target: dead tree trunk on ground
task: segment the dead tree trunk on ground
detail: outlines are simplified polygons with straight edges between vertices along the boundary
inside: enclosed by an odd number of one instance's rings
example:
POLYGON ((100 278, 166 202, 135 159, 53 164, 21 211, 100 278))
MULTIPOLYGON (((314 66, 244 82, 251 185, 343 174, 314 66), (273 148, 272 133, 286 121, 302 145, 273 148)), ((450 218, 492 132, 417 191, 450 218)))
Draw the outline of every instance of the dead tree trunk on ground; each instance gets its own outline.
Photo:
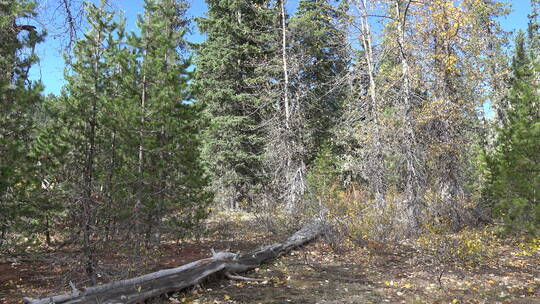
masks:
POLYGON ((306 226, 288 238, 285 242, 268 245, 244 254, 237 254, 229 252, 222 252, 214 253, 213 257, 196 261, 176 268, 163 270, 134 278, 110 283, 105 285, 91 287, 81 291, 72 286, 72 293, 39 299, 24 298, 25 303, 32 304, 44 304, 53 303, 57 304, 90 303, 94 304, 119 303, 139 303, 145 300, 181 290, 194 285, 213 274, 222 273, 229 275, 246 271, 257 267, 263 263, 277 258, 313 240, 322 234, 324 226, 318 222, 306 226))

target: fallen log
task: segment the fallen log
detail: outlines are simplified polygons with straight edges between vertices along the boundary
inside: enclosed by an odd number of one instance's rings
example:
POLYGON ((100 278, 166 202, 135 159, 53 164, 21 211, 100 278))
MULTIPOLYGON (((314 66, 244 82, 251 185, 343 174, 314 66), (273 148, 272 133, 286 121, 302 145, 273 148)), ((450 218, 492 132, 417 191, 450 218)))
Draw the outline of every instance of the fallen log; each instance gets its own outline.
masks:
POLYGON ((47 304, 51 303, 60 304, 87 303, 100 304, 111 303, 140 303, 148 299, 175 292, 197 284, 207 277, 220 272, 232 277, 232 274, 240 273, 257 267, 263 263, 277 258, 317 238, 323 231, 323 225, 318 223, 305 226, 290 237, 285 242, 271 244, 243 254, 237 254, 229 252, 214 252, 212 257, 200 260, 175 268, 163 270, 130 279, 114 282, 108 284, 87 288, 83 290, 77 290, 74 285, 70 294, 57 295, 39 299, 23 298, 24 302, 30 304, 47 304))

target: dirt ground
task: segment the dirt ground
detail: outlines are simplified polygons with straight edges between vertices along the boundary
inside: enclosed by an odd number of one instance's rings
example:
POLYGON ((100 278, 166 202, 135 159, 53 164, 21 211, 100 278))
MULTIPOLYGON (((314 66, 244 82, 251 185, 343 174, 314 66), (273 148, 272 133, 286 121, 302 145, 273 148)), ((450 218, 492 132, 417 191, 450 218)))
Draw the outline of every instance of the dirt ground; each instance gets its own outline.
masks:
POLYGON ((473 269, 448 269, 441 279, 441 285, 438 281, 439 272, 435 272, 428 266, 415 265, 415 251, 406 249, 390 254, 375 254, 360 250, 337 254, 320 242, 305 247, 273 263, 246 275, 255 278, 264 278, 265 282, 237 282, 224 280, 206 283, 188 292, 178 294, 169 302, 174 303, 337 303, 525 303, 531 304, 540 303, 540 273, 538 256, 508 260, 497 267, 480 266, 473 269))
MULTIPOLYGON (((540 304, 540 248, 524 254, 511 241, 501 243, 492 259, 471 267, 463 267, 458 264, 435 266, 419 259, 420 253, 415 247, 405 245, 372 249, 368 246, 336 252, 322 241, 318 241, 297 250, 271 263, 243 275, 259 279, 263 281, 232 281, 225 278, 215 277, 195 287, 172 295, 161 301, 167 303, 375 303, 505 303, 540 304)), ((52 291, 56 293, 66 290, 70 279, 76 279, 78 274, 73 272, 72 252, 67 251, 51 251, 40 254, 39 259, 30 256, 25 258, 0 257, 0 303, 20 303, 23 296, 37 297, 52 291)), ((253 226, 233 226, 229 222, 226 227, 214 226, 213 231, 208 237, 176 243, 166 243, 148 254, 144 264, 135 272, 144 273, 165 268, 175 267, 209 256, 211 248, 235 251, 246 251, 281 238, 253 233, 253 226)), ((115 269, 124 267, 122 254, 108 254, 101 256, 104 266, 111 265, 110 274, 102 274, 103 283, 114 276, 115 269)))

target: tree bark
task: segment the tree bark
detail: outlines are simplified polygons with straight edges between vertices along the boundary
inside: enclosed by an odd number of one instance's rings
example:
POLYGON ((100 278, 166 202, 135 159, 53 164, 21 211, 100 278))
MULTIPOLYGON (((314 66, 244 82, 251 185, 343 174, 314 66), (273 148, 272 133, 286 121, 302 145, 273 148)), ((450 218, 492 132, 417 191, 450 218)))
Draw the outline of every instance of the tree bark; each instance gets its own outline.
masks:
POLYGON ((30 304, 42 304, 53 303, 58 304, 91 303, 99 304, 114 303, 139 303, 145 300, 181 290, 197 284, 210 276, 221 272, 227 274, 244 272, 254 268, 265 262, 275 259, 315 239, 323 233, 324 224, 317 222, 305 226, 286 240, 285 242, 268 245, 244 254, 237 254, 229 252, 223 252, 213 253, 212 257, 200 260, 175 268, 163 270, 138 277, 89 288, 80 291, 72 286, 72 293, 47 297, 39 299, 24 298, 24 302, 30 304))
POLYGON ((421 207, 422 203, 421 198, 422 196, 420 192, 422 188, 419 169, 417 164, 420 163, 420 157, 417 146, 418 145, 413 123, 414 119, 412 115, 413 107, 411 98, 412 94, 410 65, 407 57, 406 32, 407 15, 412 0, 403 1, 397 0, 395 6, 397 19, 398 43, 402 68, 403 85, 402 98, 402 116, 404 123, 402 151, 406 161, 406 202, 407 210, 411 231, 418 231, 421 224, 421 207))
POLYGON ((375 193, 375 203, 378 211, 382 213, 386 206, 385 198, 384 179, 384 159, 381 135, 381 128, 379 118, 379 106, 380 98, 375 78, 375 57, 373 48, 371 27, 369 17, 369 2, 366 0, 355 0, 354 3, 359 11, 360 33, 360 39, 364 52, 364 58, 366 62, 369 81, 368 93, 371 101, 371 111, 373 122, 373 137, 371 143, 372 147, 370 152, 372 160, 368 163, 370 163, 372 177, 372 183, 373 189, 375 193))
POLYGON ((289 82, 287 58, 287 50, 286 52, 287 44, 286 36, 287 30, 286 21, 285 0, 281 0, 280 3, 281 16, 282 36, 282 65, 284 80, 284 100, 285 116, 285 120, 286 128, 289 129, 290 112, 289 99, 289 82))

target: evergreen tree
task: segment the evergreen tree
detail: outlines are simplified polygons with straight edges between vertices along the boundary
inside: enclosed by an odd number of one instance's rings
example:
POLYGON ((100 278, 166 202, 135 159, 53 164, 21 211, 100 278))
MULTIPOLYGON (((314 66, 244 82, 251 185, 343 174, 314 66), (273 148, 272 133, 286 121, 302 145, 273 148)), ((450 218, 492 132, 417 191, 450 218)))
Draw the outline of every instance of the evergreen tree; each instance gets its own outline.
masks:
POLYGON ((508 107, 505 114, 506 121, 499 130, 498 146, 494 157, 490 162, 492 173, 491 197, 495 204, 495 210, 508 224, 512 228, 525 228, 534 233, 540 232, 540 174, 540 104, 540 34, 538 24, 538 12, 540 8, 540 3, 532 0, 533 12, 530 16, 528 35, 521 32, 517 35, 515 53, 512 65, 513 77, 508 98, 508 107))
POLYGON ((124 21, 105 9, 105 1, 99 6, 87 4, 87 17, 89 28, 83 39, 77 41, 70 67, 72 72, 65 75, 68 82, 60 96, 48 98, 43 108, 35 154, 40 157, 43 180, 51 186, 44 190, 50 198, 65 203, 66 216, 57 219, 75 228, 68 232, 79 238, 83 256, 81 264, 93 283, 97 282, 97 252, 120 236, 137 254, 144 236, 147 241, 158 241, 162 233, 169 232, 187 234, 205 217, 209 194, 204 191, 206 183, 199 157, 199 107, 189 103, 188 85, 190 61, 185 57, 186 45, 184 38, 188 24, 184 15, 187 7, 184 1, 162 0, 148 0, 145 4, 145 15, 139 19, 140 34, 125 35, 124 21))
POLYGON ((139 18, 138 24, 141 31, 140 37, 133 35, 130 41, 138 53, 137 84, 136 90, 138 105, 138 132, 137 181, 134 188, 139 206, 135 206, 135 211, 144 214, 144 225, 147 239, 152 235, 159 235, 162 230, 161 223, 166 216, 176 228, 192 228, 205 214, 205 208, 208 201, 208 193, 203 189, 206 182, 201 170, 198 151, 197 108, 192 104, 188 104, 188 86, 189 74, 187 70, 191 62, 186 58, 187 44, 184 37, 188 30, 188 21, 185 16, 187 4, 184 0, 145 0, 145 15, 139 18))
POLYGON ((110 156, 107 152, 114 138, 114 117, 122 117, 121 113, 113 111, 118 108, 112 103, 112 77, 117 66, 114 60, 119 44, 123 39, 123 23, 114 22, 114 14, 105 9, 106 2, 102 0, 99 7, 91 3, 86 3, 86 11, 89 28, 84 37, 75 44, 71 66, 72 73, 66 75, 67 83, 61 101, 63 105, 62 117, 66 134, 62 138, 67 141, 63 145, 69 146, 69 153, 62 158, 69 166, 62 187, 73 207, 69 208, 74 222, 81 231, 81 243, 84 260, 82 264, 93 285, 97 282, 97 260, 95 252, 102 222, 98 215, 103 213, 106 207, 103 203, 106 188, 105 182, 109 172, 108 163, 110 156))
POLYGON ((40 202, 32 197, 39 189, 40 183, 36 175, 38 160, 30 153, 34 137, 34 112, 42 99, 40 93, 42 89, 41 84, 29 81, 28 76, 29 69, 38 60, 33 51, 36 44, 42 41, 44 34, 37 31, 34 26, 19 24, 20 19, 35 16, 35 2, 26 0, 20 1, 9 0, 0 2, 0 170, 0 247, 5 241, 9 230, 28 231, 28 225, 31 218, 40 218, 41 208, 40 202))
POLYGON ((297 12, 290 22, 291 34, 291 45, 290 56, 298 60, 298 71, 292 81, 292 96, 297 95, 294 99, 297 106, 301 108, 306 120, 303 131, 309 153, 307 161, 311 162, 316 156, 325 142, 329 141, 330 131, 334 126, 337 118, 341 116, 341 110, 345 97, 346 83, 345 79, 349 62, 348 44, 343 22, 346 13, 343 6, 337 7, 328 0, 300 0, 297 12))
POLYGON ((215 201, 226 207, 236 208, 239 202, 252 202, 253 196, 263 181, 261 164, 264 145, 264 133, 261 124, 264 114, 264 109, 271 105, 262 93, 270 80, 271 74, 263 63, 272 57, 275 49, 272 45, 277 41, 273 28, 277 15, 273 9, 269 8, 267 0, 231 1, 207 0, 208 8, 207 17, 198 19, 198 25, 202 33, 207 34, 207 39, 197 47, 196 72, 195 76, 196 98, 204 107, 203 118, 206 124, 203 138, 202 155, 211 183, 211 189, 215 194, 215 201))

